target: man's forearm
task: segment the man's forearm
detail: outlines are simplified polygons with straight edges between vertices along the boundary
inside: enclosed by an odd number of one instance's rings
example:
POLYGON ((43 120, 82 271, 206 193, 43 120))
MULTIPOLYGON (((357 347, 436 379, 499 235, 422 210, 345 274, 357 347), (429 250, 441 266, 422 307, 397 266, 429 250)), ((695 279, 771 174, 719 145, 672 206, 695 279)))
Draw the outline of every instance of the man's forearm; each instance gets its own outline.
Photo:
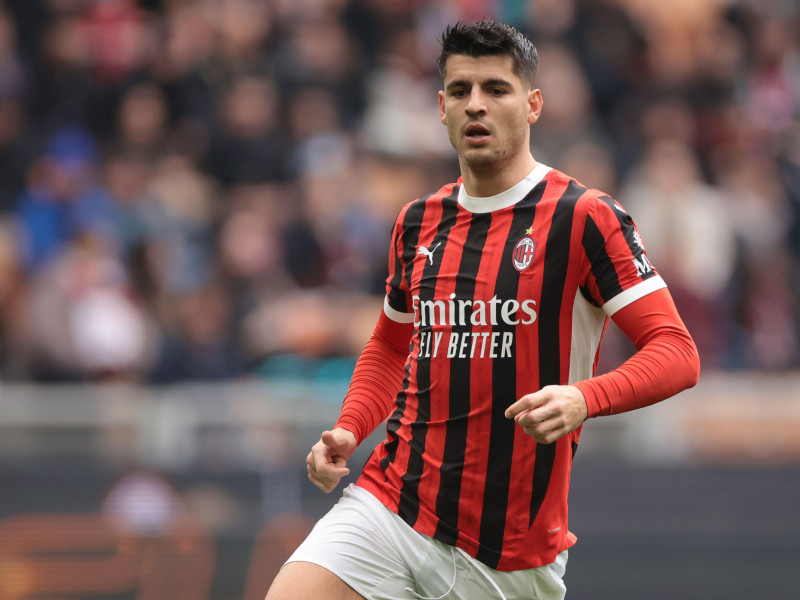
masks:
POLYGON ((612 372, 574 384, 585 396, 589 417, 614 414, 629 411, 656 403, 696 384, 699 376, 699 358, 695 344, 679 317, 671 298, 666 290, 654 293, 621 310, 614 318, 615 322, 636 343, 637 353, 612 372))
POLYGON ((335 426, 349 430, 355 435, 358 443, 368 436, 391 412, 397 392, 401 389, 404 373, 404 367, 408 354, 408 347, 413 328, 412 324, 394 322, 382 313, 371 337, 358 359, 340 415, 335 426))

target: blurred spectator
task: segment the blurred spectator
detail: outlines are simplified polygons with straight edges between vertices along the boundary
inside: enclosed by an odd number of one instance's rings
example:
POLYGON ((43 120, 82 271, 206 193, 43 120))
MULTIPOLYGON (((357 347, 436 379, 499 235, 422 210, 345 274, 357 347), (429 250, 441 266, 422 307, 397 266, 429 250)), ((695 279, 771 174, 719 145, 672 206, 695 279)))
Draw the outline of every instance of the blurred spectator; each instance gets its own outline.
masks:
MULTIPOLYGON (((538 42, 553 41, 569 34, 570 30, 575 26, 579 10, 578 3, 574 0, 541 0, 534 3, 530 3, 527 8, 527 24, 538 42)), ((587 6, 588 10, 592 10, 595 3, 579 3, 587 6)), ((480 4, 473 1, 473 5, 480 4)))
POLYGON ((114 139, 119 146, 128 150, 141 153, 151 158, 155 158, 164 151, 166 143, 169 137, 169 111, 165 94, 159 87, 151 83, 141 83, 126 90, 121 97, 117 111, 116 124, 114 139))
POLYGON ((548 105, 532 134, 531 142, 538 160, 552 166, 559 166, 565 154, 572 146, 583 143, 589 143, 612 148, 612 140, 606 133, 603 124, 593 110, 593 99, 591 90, 581 68, 574 55, 567 47, 561 44, 540 45, 541 66, 537 78, 536 86, 542 89, 548 105))
POLYGON ((734 229, 731 219, 731 211, 718 190, 703 182, 697 160, 685 146, 673 140, 653 142, 645 154, 641 167, 621 191, 620 200, 634 217, 641 232, 650 259, 669 284, 671 292, 686 324, 692 333, 705 365, 709 367, 719 366, 721 356, 725 349, 725 292, 732 276, 736 261, 734 229))
POLYGON ((115 233, 113 207, 111 200, 105 190, 97 184, 96 178, 99 156, 98 149, 92 137, 83 129, 72 127, 61 130, 50 139, 43 155, 29 168, 27 188, 19 199, 15 210, 20 222, 20 234, 23 260, 27 268, 36 271, 62 252, 70 242, 74 241, 83 233, 91 231, 113 237, 115 233))
POLYGON ((25 187, 25 174, 30 164, 36 157, 36 151, 35 146, 26 134, 25 127, 25 112, 21 102, 12 98, 0 98, 0 212, 4 213, 13 209, 14 203, 25 187))
POLYGON ((290 177, 290 144, 280 127, 281 119, 279 97, 273 83, 266 78, 246 77, 236 81, 223 92, 221 111, 222 131, 219 139, 214 142, 208 157, 208 170, 227 186, 239 183, 256 183, 272 181, 287 181, 290 177))
MULTIPOLYGON (((800 124, 794 123, 787 130, 781 143, 778 165, 780 172, 780 181, 787 200, 787 209, 790 215, 787 235, 788 249, 792 258, 793 270, 794 274, 793 280, 797 286, 800 281, 800 124)), ((800 298, 800 293, 795 296, 800 298)))
POLYGON ((173 302, 175 310, 171 325, 165 329, 157 363, 149 378, 156 383, 167 383, 185 380, 222 380, 236 377, 244 371, 244 364, 240 346, 231 329, 231 305, 224 288, 216 284, 211 284, 202 288, 177 295, 173 302))
POLYGON ((763 369, 775 369, 788 368, 797 364, 800 357, 797 334, 798 328, 798 310, 789 253, 786 242, 791 224, 791 213, 776 164, 750 152, 724 174, 721 184, 732 206, 731 213, 739 245, 740 261, 732 296, 734 309, 731 334, 729 338, 730 366, 737 367, 748 365, 763 369))
POLYGON ((27 313, 28 307, 25 284, 25 276, 19 256, 19 249, 16 238, 15 224, 12 219, 5 218, 0 221, 0 378, 18 378, 26 375, 29 367, 31 334, 26 326, 29 321, 27 313))
POLYGON ((204 287, 214 280, 217 274, 217 261, 215 251, 215 220, 218 216, 215 202, 217 190, 216 181, 204 174, 186 157, 175 154, 167 154, 156 162, 153 174, 149 180, 148 191, 158 203, 153 209, 154 215, 163 214, 163 218, 140 253, 142 273, 151 286, 160 320, 170 319, 171 297, 204 287))
POLYGON ((15 23, 7 12, 0 7, 0 98, 19 98, 23 96, 25 89, 25 75, 22 64, 15 51, 17 42, 16 29, 15 23))
POLYGON ((425 61, 421 55, 416 30, 409 28, 395 31, 380 57, 379 67, 367 77, 368 108, 364 118, 364 131, 370 150, 401 158, 438 157, 451 156, 452 150, 448 141, 446 130, 441 124, 435 101, 438 82, 438 73, 434 76, 430 59, 425 61))
POLYGON ((234 77, 253 76, 267 76, 272 69, 271 59, 264 52, 272 34, 273 23, 271 2, 262 2, 258 0, 227 0, 223 2, 203 2, 203 8, 210 13, 210 18, 216 27, 216 37, 214 45, 216 51, 215 64, 219 81, 225 81, 231 72, 234 77))
POLYGON ((357 124, 364 110, 363 82, 364 74, 361 70, 361 56, 351 37, 338 20, 324 17, 313 19, 305 17, 295 22, 276 52, 276 80, 282 89, 290 92, 310 86, 326 89, 335 101, 338 109, 347 125, 352 127, 357 124))
POLYGON ((114 203, 117 218, 115 225, 124 255, 128 258, 139 247, 164 233, 167 215, 165 208, 150 186, 154 178, 153 163, 141 153, 129 150, 119 150, 108 154, 104 163, 103 180, 107 191, 114 203))
POLYGON ((374 327, 382 302, 379 298, 326 289, 320 289, 303 292, 294 291, 262 304, 244 320, 245 342, 250 353, 255 359, 264 359, 274 355, 291 354, 314 358, 350 356, 360 351, 374 327))
POLYGON ((386 232, 390 230, 399 209, 411 198, 415 198, 427 193, 433 184, 427 180, 420 162, 361 155, 354 164, 350 176, 333 182, 329 179, 307 182, 309 213, 315 217, 315 228, 328 258, 328 270, 330 281, 340 288, 372 293, 381 296, 385 293, 385 279, 388 274, 387 259, 386 232), (327 192, 334 185, 340 194, 333 203, 327 192))
POLYGON ((101 512, 118 531, 135 536, 155 536, 168 534, 190 518, 186 503, 175 486, 160 474, 143 470, 137 470, 124 474, 116 480, 106 494, 102 502, 101 512))
POLYGON ((748 79, 747 104, 749 111, 748 118, 756 127, 771 139, 790 125, 800 106, 800 66, 797 62, 797 42, 788 24, 773 17, 765 19, 755 30, 754 48, 755 52, 753 68, 748 79))
POLYGON ((278 293, 294 286, 284 268, 284 249, 281 239, 281 200, 284 194, 282 187, 266 185, 248 186, 235 187, 226 199, 227 209, 222 219, 218 240, 221 267, 233 285, 242 290, 258 290, 266 288, 267 293, 278 293))
POLYGON ((590 142, 583 142, 568 148, 559 163, 564 172, 572 173, 575 178, 589 188, 599 189, 615 197, 617 196, 617 184, 614 166, 613 157, 606 147, 590 142))
POLYGON ((164 20, 164 37, 160 42, 157 56, 153 65, 153 79, 159 83, 166 95, 177 133, 189 139, 182 151, 191 152, 197 161, 204 157, 217 126, 216 82, 209 72, 215 48, 215 30, 211 12, 200 3, 178 3, 169 3, 164 20))
MULTIPOLYGON (((594 99, 594 106, 601 118, 611 120, 623 117, 624 105, 630 102, 632 96, 648 88, 652 83, 647 57, 647 42, 640 23, 620 7, 619 3, 605 0, 586 0, 579 2, 551 0, 547 3, 556 14, 551 21, 557 23, 557 28, 550 27, 550 36, 556 35, 574 49, 575 55, 582 66, 594 99)), ((540 20, 536 15, 540 4, 536 2, 532 20, 534 31, 538 31, 540 20)))
POLYGON ((740 81, 747 69, 746 38, 744 32, 727 18, 717 23, 705 38, 701 42, 697 57, 697 74, 688 87, 687 98, 694 114, 695 133, 694 143, 704 163, 714 162, 714 156, 731 149, 736 142, 736 129, 742 127, 734 122, 737 105, 744 88, 740 81))
POLYGON ((653 72, 654 80, 664 87, 677 86, 691 79, 698 65, 696 58, 701 42, 709 33, 721 15, 722 4, 716 0, 675 0, 669 3, 655 3, 648 0, 620 0, 620 5, 640 24, 647 39, 647 60, 653 72))
POLYGON ((288 118, 291 139, 294 141, 293 168, 298 174, 307 174, 314 177, 324 176, 336 172, 343 172, 351 168, 356 143, 353 135, 344 128, 340 111, 332 94, 324 88, 310 87, 297 90, 288 100, 289 111, 288 118))
POLYGON ((125 269, 106 239, 87 232, 67 243, 63 250, 40 271, 31 283, 30 330, 33 336, 32 351, 32 371, 37 379, 48 381, 93 380, 140 380, 152 361, 155 335, 148 317, 129 286, 125 269))
POLYGON ((47 128, 54 129, 67 125, 77 123, 93 125, 99 122, 104 123, 108 115, 96 116, 97 104, 89 70, 89 54, 87 40, 82 36, 79 19, 73 16, 54 16, 47 24, 43 32, 41 64, 37 64, 36 77, 31 83, 35 91, 32 95, 31 106, 31 115, 47 128))
MULTIPOLYGON (((208 511, 202 504, 205 491, 199 490, 191 495, 184 493, 163 475, 153 471, 138 469, 124 474, 115 481, 103 499, 100 511, 103 519, 118 536, 119 563, 136 564, 135 577, 130 583, 136 596, 169 597, 178 600, 195 600, 209 597, 215 569, 215 550, 201 519, 207 515, 194 510, 208 511)), ((217 493, 213 500, 223 500, 223 496, 217 493)), ((122 589, 117 578, 115 592, 122 589)), ((221 504, 218 513, 224 510, 221 504)))
POLYGON ((149 50, 152 47, 142 9, 135 0, 95 0, 89 3, 81 19, 81 35, 87 42, 89 63, 92 69, 94 80, 99 84, 113 83, 120 81, 146 64, 149 50))

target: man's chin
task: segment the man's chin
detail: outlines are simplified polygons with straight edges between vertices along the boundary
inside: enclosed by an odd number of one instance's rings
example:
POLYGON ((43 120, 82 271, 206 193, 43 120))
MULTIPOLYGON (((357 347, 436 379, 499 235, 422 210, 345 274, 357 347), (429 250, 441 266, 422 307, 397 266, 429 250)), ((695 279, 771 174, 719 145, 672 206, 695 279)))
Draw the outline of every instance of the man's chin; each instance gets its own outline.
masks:
POLYGON ((462 161, 473 171, 482 171, 495 168, 502 162, 502 155, 498 152, 485 148, 471 148, 461 154, 462 161))

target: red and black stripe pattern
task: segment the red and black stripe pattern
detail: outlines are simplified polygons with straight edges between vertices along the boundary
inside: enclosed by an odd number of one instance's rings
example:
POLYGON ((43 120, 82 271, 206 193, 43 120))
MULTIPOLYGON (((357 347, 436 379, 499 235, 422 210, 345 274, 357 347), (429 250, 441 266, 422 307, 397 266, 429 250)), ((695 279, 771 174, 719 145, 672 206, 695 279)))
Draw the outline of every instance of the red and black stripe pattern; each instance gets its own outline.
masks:
POLYGON ((598 313, 597 328, 606 326, 600 305, 655 274, 646 260, 633 222, 612 199, 593 193, 558 171, 552 171, 513 206, 489 212, 470 212, 458 203, 459 184, 452 184, 403 208, 393 233, 387 294, 390 309, 414 316, 415 327, 403 383, 387 425, 387 440, 376 448, 364 468, 359 484, 373 492, 383 503, 421 533, 460 547, 494 569, 513 570, 547 564, 576 540, 567 528, 567 492, 572 458, 579 430, 551 445, 539 445, 504 415, 505 409, 523 395, 549 385, 570 383, 570 359, 574 337, 572 318, 574 303, 581 302, 598 313), (515 267, 515 254, 524 236, 534 240, 533 261, 527 269, 515 267))

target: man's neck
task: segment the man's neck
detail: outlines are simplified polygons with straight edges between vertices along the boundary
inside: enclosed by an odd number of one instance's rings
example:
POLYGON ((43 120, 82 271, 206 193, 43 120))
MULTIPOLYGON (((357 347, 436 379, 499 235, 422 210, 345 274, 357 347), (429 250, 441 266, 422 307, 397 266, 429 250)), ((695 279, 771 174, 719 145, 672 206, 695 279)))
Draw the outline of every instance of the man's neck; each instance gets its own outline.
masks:
POLYGON ((518 161, 513 167, 501 168, 494 167, 484 172, 471 168, 460 160, 462 178, 465 191, 470 196, 479 198, 493 196, 511 188, 524 179, 535 167, 537 163, 531 154, 527 154, 523 160, 518 161))

